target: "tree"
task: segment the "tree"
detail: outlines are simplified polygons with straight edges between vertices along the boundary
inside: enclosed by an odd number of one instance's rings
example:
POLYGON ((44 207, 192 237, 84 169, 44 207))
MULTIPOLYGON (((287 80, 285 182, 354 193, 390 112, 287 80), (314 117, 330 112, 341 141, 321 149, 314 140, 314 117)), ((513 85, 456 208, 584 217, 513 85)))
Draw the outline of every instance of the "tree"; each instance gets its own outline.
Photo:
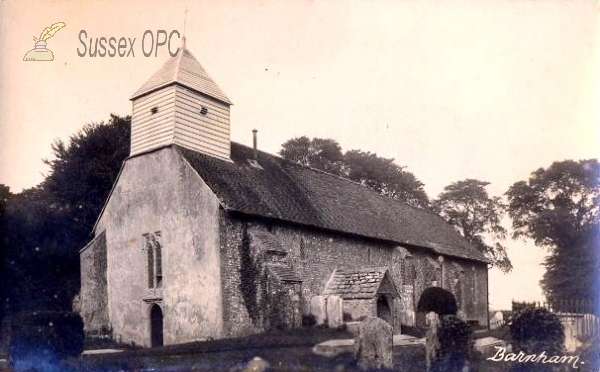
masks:
POLYGON ((339 175, 343 174, 344 157, 340 146, 336 141, 329 139, 314 138, 311 140, 304 136, 289 140, 283 144, 279 154, 286 159, 290 160, 301 165, 306 166, 325 171, 332 174, 339 175))
POLYGON ((61 309, 61 303, 70 304, 70 299, 66 289, 75 285, 71 282, 69 272, 79 269, 74 255, 67 255, 62 245, 66 240, 63 229, 68 228, 64 223, 65 220, 60 212, 54 209, 45 190, 38 186, 13 195, 7 200, 6 215, 1 234, 3 254, 2 268, 3 278, 3 302, 9 313, 17 311, 47 309, 61 309))
POLYGON ((122 163, 129 154, 130 150, 130 117, 122 118, 112 114, 109 122, 87 124, 76 134, 70 137, 68 145, 60 140, 55 141, 52 147, 54 159, 45 161, 52 169, 41 186, 47 191, 56 208, 60 208, 66 211, 78 236, 87 239, 100 210, 105 202, 117 176, 122 163))
POLYGON ((411 173, 395 163, 393 159, 381 158, 374 153, 352 150, 343 154, 340 145, 334 140, 328 139, 300 137, 286 141, 279 152, 281 156, 296 163, 348 178, 368 187, 383 195, 388 196, 418 207, 429 207, 429 200, 424 190, 424 184, 411 173))
POLYGON ((2 222, 2 218, 4 217, 5 210, 7 201, 11 194, 10 189, 9 187, 3 184, 0 184, 0 223, 2 222))
MULTIPOLYGON (((6 310, 6 305, 4 300, 6 297, 5 292, 6 294, 6 269, 4 264, 5 262, 4 255, 5 257, 5 251, 4 246, 2 243, 2 239, 0 238, 0 283, 4 283, 4 285, 0 285, 0 327, 6 310)), ((10 188, 4 184, 0 184, 0 237, 3 236, 4 235, 5 227, 4 227, 6 219, 6 209, 8 200, 11 196, 10 188)), ((2 341, 4 337, 0 336, 0 344, 2 341)), ((0 328, 0 332, 4 333, 4 329, 0 328)))
POLYGON ((8 290, 3 301, 10 304, 10 311, 50 309, 59 310, 70 309, 72 299, 79 289, 79 251, 89 241, 91 230, 117 176, 122 163, 129 153, 130 118, 112 115, 108 122, 88 124, 79 132, 71 137, 68 144, 57 140, 52 146, 54 158, 46 161, 51 170, 40 185, 9 197, 6 203, 6 215, 0 231, 0 237, 4 255, 2 265, 4 276, 3 286, 8 290))
POLYGON ((424 190, 424 184, 420 181, 411 173, 404 170, 404 168, 394 163, 394 159, 378 157, 375 153, 365 152, 358 150, 352 150, 345 153, 344 157, 345 169, 344 175, 348 178, 367 186, 383 195, 396 199, 417 207, 429 207, 429 200, 424 190))
POLYGON ((566 298, 581 298, 591 300, 598 300, 597 286, 600 263, 598 248, 600 225, 600 165, 596 159, 575 161, 569 160, 554 163, 546 169, 541 168, 533 172, 528 181, 519 181, 512 185, 507 192, 509 213, 514 231, 513 238, 530 238, 539 246, 547 248, 550 254, 545 260, 546 272, 541 282, 542 287, 549 302, 557 303, 566 298))
POLYGON ((470 243, 487 257, 502 271, 506 273, 512 269, 512 265, 506 253, 505 247, 498 241, 506 237, 507 231, 501 224, 501 220, 504 214, 504 205, 499 197, 489 197, 486 188, 490 183, 473 179, 466 179, 448 185, 433 203, 434 209, 460 232, 470 243), (486 242, 486 238, 493 240, 491 244, 486 242))

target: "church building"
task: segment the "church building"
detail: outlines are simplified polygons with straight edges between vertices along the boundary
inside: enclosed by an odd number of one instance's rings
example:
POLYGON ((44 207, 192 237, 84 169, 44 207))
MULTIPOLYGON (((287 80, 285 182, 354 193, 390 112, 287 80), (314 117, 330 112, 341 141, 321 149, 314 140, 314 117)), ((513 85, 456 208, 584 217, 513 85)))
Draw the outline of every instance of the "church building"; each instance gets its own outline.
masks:
POLYGON ((351 180, 306 167, 258 150, 255 131, 253 148, 230 141, 230 126, 244 123, 229 123, 232 103, 184 45, 177 54, 132 95, 131 153, 124 163, 93 230, 94 239, 80 251, 81 267, 80 310, 88 335, 109 335, 118 341, 146 347, 228 337, 237 337, 277 328, 294 329, 315 321, 332 327, 369 316, 380 316, 400 332, 403 325, 415 325, 415 309, 420 295, 427 287, 440 286, 454 293, 461 312, 470 323, 488 326, 488 260, 438 215, 383 196, 351 180))

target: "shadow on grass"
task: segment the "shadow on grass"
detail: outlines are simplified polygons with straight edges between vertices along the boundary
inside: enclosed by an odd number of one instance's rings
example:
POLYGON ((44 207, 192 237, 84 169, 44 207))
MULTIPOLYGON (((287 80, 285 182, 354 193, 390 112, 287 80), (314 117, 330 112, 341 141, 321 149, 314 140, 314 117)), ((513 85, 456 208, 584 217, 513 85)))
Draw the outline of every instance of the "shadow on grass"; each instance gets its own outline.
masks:
MULTIPOLYGON (((99 372, 118 371, 167 371, 171 372, 196 371, 214 371, 241 372, 252 359, 259 357, 266 361, 269 367, 266 371, 328 371, 347 372, 358 371, 353 353, 346 353, 331 357, 320 356, 313 353, 311 348, 318 343, 333 339, 342 339, 353 338, 349 333, 339 330, 313 328, 297 330, 293 332, 271 332, 238 338, 199 342, 148 349, 130 349, 118 354, 87 355, 82 358, 81 371, 99 372)), ((426 370, 424 345, 416 344, 394 347, 394 370, 406 372, 420 372, 426 370)), ((511 365, 507 363, 493 362, 482 359, 472 362, 470 371, 511 372, 511 365)), ((498 332, 492 332, 483 336, 493 336, 498 332)))
MULTIPOLYGON (((151 349, 126 350, 120 354, 87 355, 82 358, 82 371, 102 372, 107 371, 224 371, 238 372, 242 370, 254 357, 259 357, 267 362, 269 366, 268 371, 358 371, 353 353, 345 353, 332 357, 319 356, 312 352, 313 346, 326 340, 352 338, 350 334, 344 331, 325 329, 304 329, 293 332, 277 332, 254 335, 242 338, 228 339, 169 346, 151 349)), ((408 345, 394 348, 394 358, 395 370, 401 370, 405 372, 420 372, 425 370, 425 350, 423 345, 408 345)))
POLYGON ((175 371, 234 371, 257 356, 268 361, 272 366, 273 370, 289 371, 314 370, 332 370, 339 367, 348 368, 353 359, 351 355, 341 355, 335 358, 327 358, 312 354, 312 347, 316 344, 327 340, 351 338, 352 337, 347 331, 315 328, 313 329, 302 329, 291 332, 278 331, 252 335, 246 337, 197 342, 149 349, 130 349, 117 354, 105 354, 87 355, 82 358, 83 371, 158 371, 162 370, 175 371))

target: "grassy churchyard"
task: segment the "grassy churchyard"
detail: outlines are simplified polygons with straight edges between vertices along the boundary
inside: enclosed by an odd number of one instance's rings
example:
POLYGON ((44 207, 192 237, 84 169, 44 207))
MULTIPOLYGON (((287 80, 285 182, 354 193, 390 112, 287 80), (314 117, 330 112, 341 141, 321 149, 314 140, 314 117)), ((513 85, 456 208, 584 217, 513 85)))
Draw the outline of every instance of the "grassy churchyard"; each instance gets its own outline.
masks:
MULTIPOLYGON (((117 353, 83 355, 81 361, 81 371, 239 371, 359 371, 353 352, 343 351, 333 356, 318 355, 314 351, 314 346, 325 341, 351 339, 352 335, 345 331, 314 328, 300 330, 293 332, 273 332, 234 339, 200 342, 150 349, 135 349, 129 348, 117 353)), ((423 343, 415 342, 393 347, 394 370, 407 372, 418 372, 426 370, 425 347, 423 343)), ((511 372, 516 363, 509 361, 490 361, 478 352, 470 363, 470 371, 511 372)), ((510 343, 510 334, 505 328, 491 331, 477 332, 474 339, 482 339, 488 337, 504 338, 506 342, 510 343)), ((554 365, 549 371, 592 371, 591 364, 585 362, 574 369, 571 364, 554 365)), ((536 371, 536 365, 531 365, 531 371, 536 371)))
MULTIPOLYGON (((86 343, 86 350, 79 360, 72 360, 54 369, 39 368, 39 372, 53 372, 154 371, 225 371, 230 372, 255 371, 359 371, 351 343, 353 335, 344 329, 331 329, 315 327, 288 331, 276 331, 239 338, 204 341, 154 348, 137 348, 126 345, 120 345, 108 340, 90 342, 86 343), (347 345, 329 353, 319 352, 317 346, 327 342, 336 345, 347 345)), ((393 370, 408 372, 426 371, 426 352, 425 339, 404 335, 394 337, 393 358, 393 370), (396 337, 401 341, 396 342, 396 337)), ((587 350, 580 349, 570 355, 579 357, 575 369, 573 363, 552 364, 528 363, 531 371, 541 370, 558 372, 571 371, 597 372, 591 362, 591 358, 598 358, 598 350, 587 350)), ((509 360, 489 360, 495 353, 496 349, 489 347, 484 351, 485 355, 479 352, 472 353, 468 371, 513 372, 520 364, 509 360)), ((480 330, 474 333, 474 341, 480 351, 482 345, 489 345, 489 340, 502 340, 506 346, 512 342, 508 327, 504 326, 493 330, 480 330)), ((9 371, 5 355, 0 355, 0 372, 9 371)), ((595 344, 588 340, 588 347, 595 344)))

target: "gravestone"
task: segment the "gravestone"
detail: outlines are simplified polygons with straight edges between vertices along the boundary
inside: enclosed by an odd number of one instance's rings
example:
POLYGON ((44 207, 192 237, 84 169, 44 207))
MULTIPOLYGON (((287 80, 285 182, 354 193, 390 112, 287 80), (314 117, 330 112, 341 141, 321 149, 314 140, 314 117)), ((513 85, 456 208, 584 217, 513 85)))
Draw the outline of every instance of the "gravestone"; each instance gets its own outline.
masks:
POLYGON ((269 370, 269 363, 265 360, 257 356, 251 360, 243 369, 242 372, 265 372, 269 370))
POLYGON ((490 321, 490 328, 492 329, 496 329, 504 325, 504 320, 503 313, 499 311, 495 313, 495 314, 490 321))
POLYGON ((486 337, 475 340, 474 345, 475 349, 482 354, 483 358, 487 359, 494 356, 498 350, 498 348, 506 348, 507 344, 504 340, 498 339, 494 337, 486 337))
POLYGON ((429 312, 426 316, 427 327, 426 338, 426 361, 427 371, 431 371, 431 367, 437 356, 438 351, 440 347, 438 332, 439 334, 440 320, 438 315, 434 312, 429 312))
POLYGON ((341 326, 343 322, 342 302, 342 298, 338 296, 332 295, 327 297, 327 320, 329 328, 337 328, 341 326))
POLYGON ((327 318, 327 310, 326 297, 322 296, 312 296, 310 303, 310 310, 311 314, 315 317, 316 323, 318 325, 324 324, 327 318))
POLYGON ((355 338, 355 346, 357 362, 359 366, 362 370, 389 369, 393 368, 393 334, 391 325, 382 319, 375 317, 367 317, 362 323, 355 338))

